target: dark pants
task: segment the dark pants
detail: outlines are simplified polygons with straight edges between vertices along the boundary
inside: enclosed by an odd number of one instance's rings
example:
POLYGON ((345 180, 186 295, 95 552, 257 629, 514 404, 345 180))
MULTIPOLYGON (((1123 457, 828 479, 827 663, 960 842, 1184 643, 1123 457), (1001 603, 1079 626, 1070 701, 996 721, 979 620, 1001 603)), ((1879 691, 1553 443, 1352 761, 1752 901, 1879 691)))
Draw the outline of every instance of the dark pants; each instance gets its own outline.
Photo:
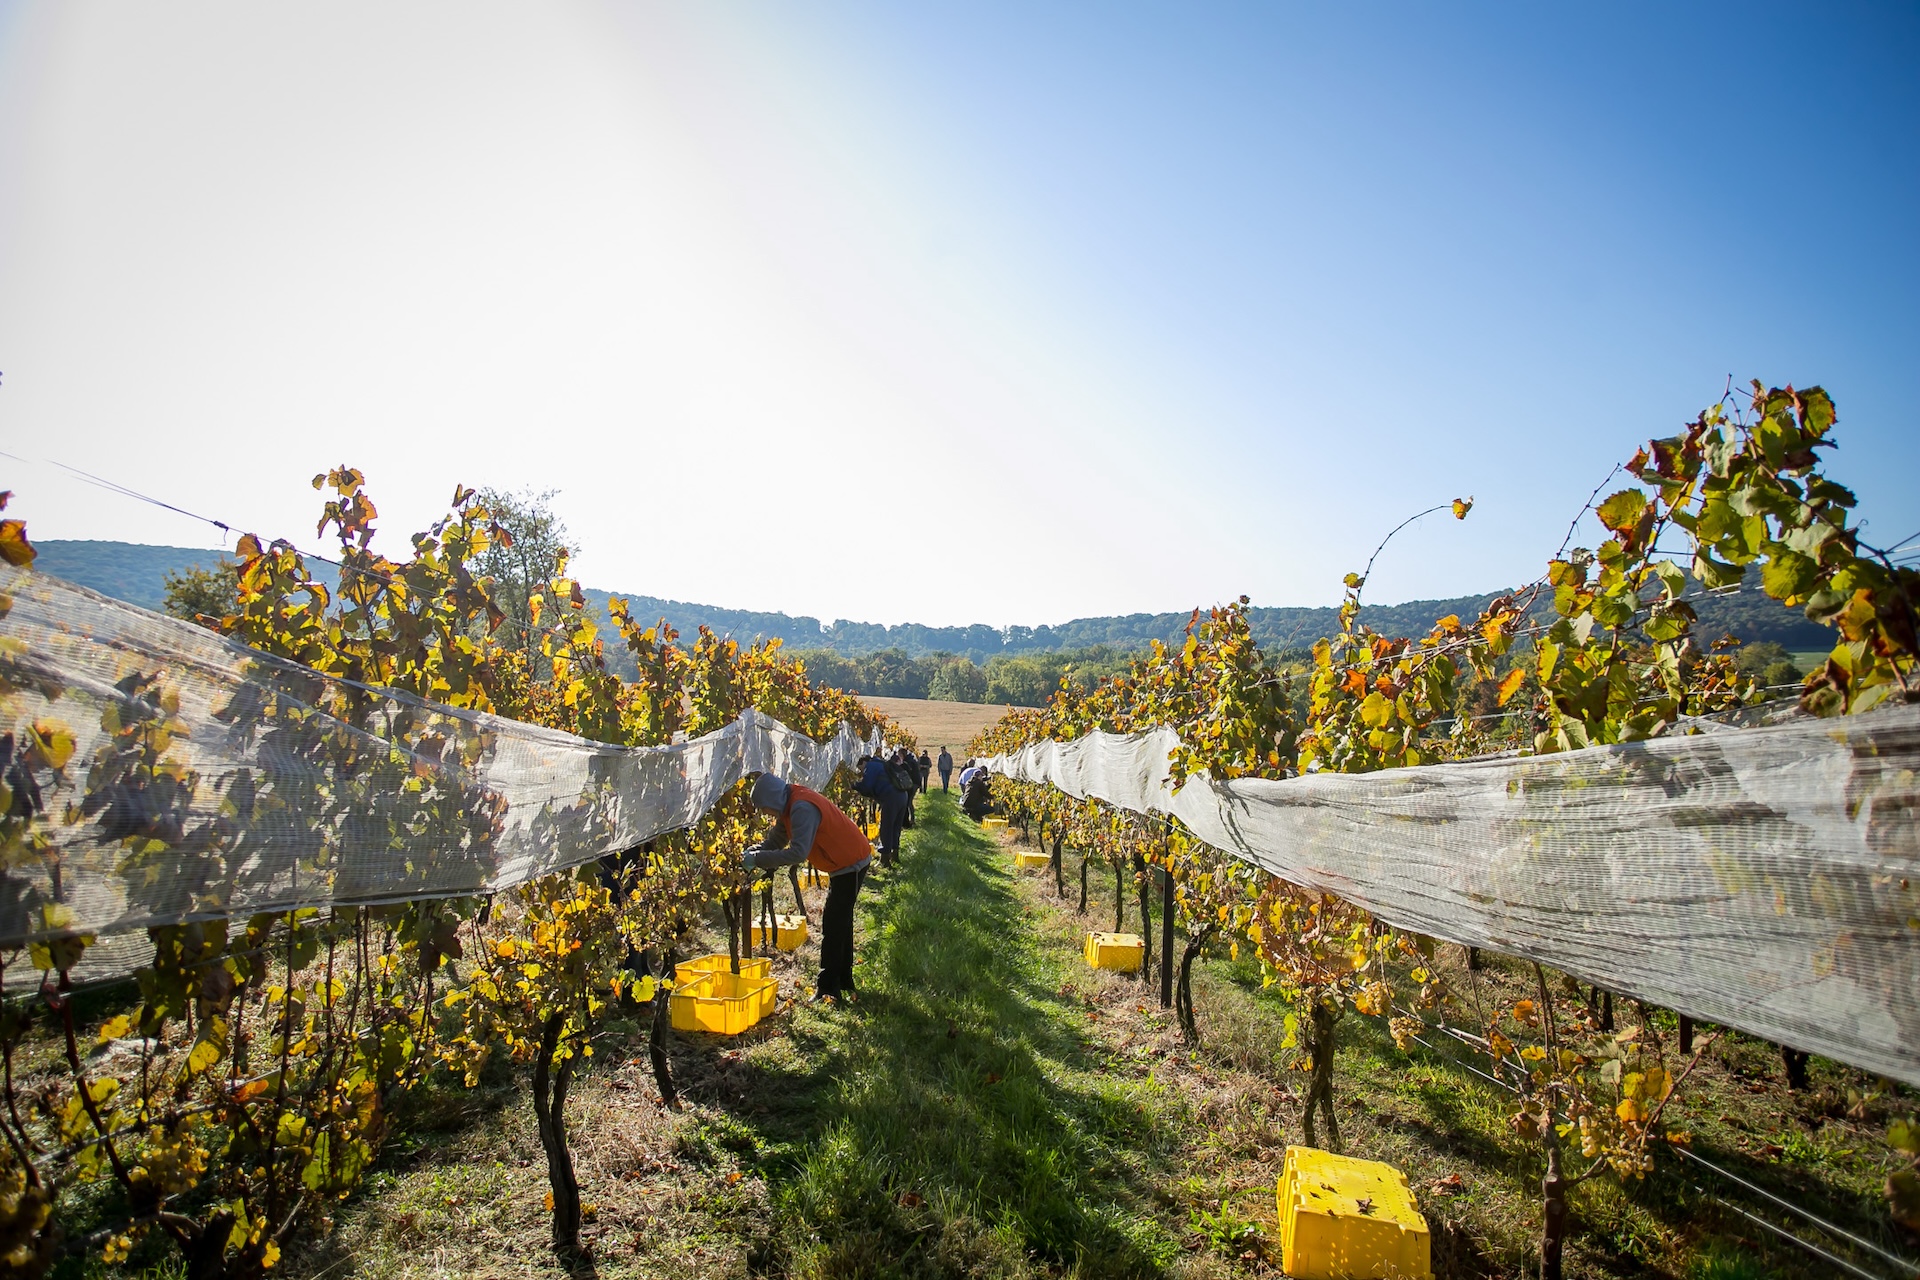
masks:
POLYGON ((940 771, 943 792, 947 791, 949 787, 950 770, 944 769, 940 771))
POLYGON ((908 809, 908 799, 895 792, 889 799, 881 801, 881 813, 879 842, 882 865, 891 866, 897 859, 901 835, 908 809))
POLYGON ((853 969, 854 951, 853 933, 855 902, 867 869, 862 869, 831 876, 822 918, 821 969, 816 985, 819 993, 836 996, 854 991, 853 969))

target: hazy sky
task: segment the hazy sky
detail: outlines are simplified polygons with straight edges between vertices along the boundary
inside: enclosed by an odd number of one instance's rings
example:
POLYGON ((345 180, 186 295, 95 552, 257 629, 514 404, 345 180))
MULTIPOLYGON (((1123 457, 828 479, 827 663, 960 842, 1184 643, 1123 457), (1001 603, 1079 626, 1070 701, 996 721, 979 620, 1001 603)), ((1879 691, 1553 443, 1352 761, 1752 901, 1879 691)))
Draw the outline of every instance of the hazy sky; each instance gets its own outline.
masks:
POLYGON ((239 526, 315 546, 312 474, 343 461, 366 471, 395 555, 461 483, 557 489, 589 584, 724 605, 878 621, 1034 623, 1213 602, 1245 591, 1261 604, 1329 603, 1388 527, 1420 508, 1472 493, 1479 503, 1465 525, 1432 517, 1384 556, 1369 596, 1381 602, 1489 589, 1531 578, 1606 469, 1718 396, 1728 376, 1827 385, 1841 409, 1836 475, 1859 489, 1871 532, 1888 541, 1920 529, 1920 10, 1912 5, 1569 5, 542 4, 112 5, 0 3, 0 442, 0 476, 35 535, 211 545, 216 531, 75 482, 40 460, 65 461, 239 526))

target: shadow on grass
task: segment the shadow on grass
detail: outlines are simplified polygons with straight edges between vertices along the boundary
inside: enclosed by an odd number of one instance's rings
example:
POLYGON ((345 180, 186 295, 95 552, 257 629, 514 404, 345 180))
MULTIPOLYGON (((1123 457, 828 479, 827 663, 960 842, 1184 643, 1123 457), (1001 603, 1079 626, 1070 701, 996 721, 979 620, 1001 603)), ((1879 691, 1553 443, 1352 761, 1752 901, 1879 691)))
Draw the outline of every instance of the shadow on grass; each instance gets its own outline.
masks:
POLYGON ((765 1062, 746 1089, 767 1111, 750 1117, 775 1202, 780 1256, 756 1260, 761 1266, 835 1274, 994 1274, 1026 1270, 1027 1259, 1073 1267, 1086 1276, 1154 1274, 1173 1252, 1172 1240, 1152 1221, 1148 1196, 1160 1146, 1152 1117, 1127 1089, 1093 1075, 1006 871, 996 865, 995 846, 946 801, 924 802, 902 866, 864 890, 857 1006, 796 1016, 788 1036, 791 1054, 765 1062))

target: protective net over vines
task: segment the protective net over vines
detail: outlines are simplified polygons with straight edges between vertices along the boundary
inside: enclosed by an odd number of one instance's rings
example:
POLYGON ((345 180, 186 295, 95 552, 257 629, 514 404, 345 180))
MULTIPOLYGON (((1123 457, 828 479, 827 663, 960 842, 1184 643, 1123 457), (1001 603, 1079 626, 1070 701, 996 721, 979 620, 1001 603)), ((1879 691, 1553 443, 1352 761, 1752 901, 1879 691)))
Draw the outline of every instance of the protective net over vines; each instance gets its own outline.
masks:
POLYGON ((820 744, 753 710, 699 739, 653 748, 623 748, 330 678, 229 641, 207 630, 100 596, 54 578, 0 565, 0 697, 5 697, 0 756, 0 948, 70 933, 113 935, 184 920, 497 891, 691 825, 745 774, 769 770, 817 787, 880 741, 865 742, 845 723, 836 739, 820 744))
POLYGON ((1340 895, 1399 927, 1534 960, 1676 1010, 1916 1084, 1920 1078, 1920 706, 1706 733, 1540 756, 1394 769, 1358 775, 1313 774, 1285 781, 1192 779, 1175 792, 1167 774, 1172 731, 1038 743, 988 763, 995 771, 1130 810, 1174 815, 1198 837, 1296 884, 1340 895))

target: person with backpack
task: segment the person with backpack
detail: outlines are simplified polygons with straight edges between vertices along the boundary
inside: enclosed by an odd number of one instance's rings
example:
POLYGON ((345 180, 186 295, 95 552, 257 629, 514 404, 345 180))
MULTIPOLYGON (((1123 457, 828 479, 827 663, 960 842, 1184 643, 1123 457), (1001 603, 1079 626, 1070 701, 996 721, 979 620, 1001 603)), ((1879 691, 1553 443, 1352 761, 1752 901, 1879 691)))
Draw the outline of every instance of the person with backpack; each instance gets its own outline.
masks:
POLYGON ((945 793, 949 788, 949 781, 953 768, 953 759, 947 746, 943 745, 942 750, 938 758, 937 765, 942 782, 942 789, 945 793))
POLYGON ((909 749, 903 747, 896 750, 888 765, 889 779, 906 798, 906 810, 903 822, 904 828, 911 829, 915 826, 914 800, 919 789, 919 774, 917 764, 909 749))
POLYGON ((853 978, 854 954, 853 931, 855 901, 871 861, 872 849, 860 826, 823 795, 771 773, 762 773, 754 780, 750 797, 755 808, 780 815, 760 844, 745 851, 742 858, 749 878, 757 870, 774 870, 803 861, 830 878, 822 919, 821 964, 813 1002, 850 1000, 856 995, 853 978))
POLYGON ((862 778, 853 785, 856 791, 874 801, 880 812, 879 855, 881 868, 891 868, 897 860, 899 839, 906 812, 906 798, 889 777, 888 762, 881 756, 861 757, 862 778))

